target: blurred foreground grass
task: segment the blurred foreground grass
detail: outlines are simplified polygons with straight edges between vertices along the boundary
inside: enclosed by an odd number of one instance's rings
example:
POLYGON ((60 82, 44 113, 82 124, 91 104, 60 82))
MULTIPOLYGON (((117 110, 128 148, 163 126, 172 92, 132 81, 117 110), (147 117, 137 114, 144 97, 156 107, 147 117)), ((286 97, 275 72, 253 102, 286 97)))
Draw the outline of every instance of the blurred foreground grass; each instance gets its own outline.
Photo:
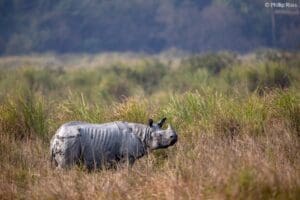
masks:
POLYGON ((200 199, 299 199, 300 195, 300 87, 300 53, 268 51, 258 51, 250 55, 242 56, 226 52, 212 54, 176 57, 133 55, 89 55, 59 57, 52 56, 12 57, 0 58, 0 171, 0 199, 83 199, 138 199, 200 199), (179 133, 179 141, 175 146, 166 150, 158 151, 138 161, 132 170, 102 171, 90 173, 78 168, 67 171, 57 171, 51 168, 49 161, 49 140, 59 126, 66 121, 79 120, 99 123, 116 120, 121 120, 145 123, 149 117, 157 119, 165 115, 179 133))

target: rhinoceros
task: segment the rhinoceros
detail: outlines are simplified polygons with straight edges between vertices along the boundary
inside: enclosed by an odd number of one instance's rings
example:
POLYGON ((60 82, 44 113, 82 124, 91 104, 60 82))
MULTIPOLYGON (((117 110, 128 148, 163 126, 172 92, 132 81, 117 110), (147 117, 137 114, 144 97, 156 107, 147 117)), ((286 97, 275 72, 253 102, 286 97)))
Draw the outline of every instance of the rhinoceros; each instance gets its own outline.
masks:
POLYGON ((95 124, 84 122, 76 121, 65 123, 60 127, 52 138, 50 144, 51 160, 57 168, 68 168, 75 164, 83 163, 89 170, 103 167, 110 168, 119 163, 128 163, 131 167, 136 160, 147 154, 154 149, 166 148, 173 145, 177 142, 177 134, 169 124, 167 129, 163 130, 162 127, 166 120, 166 118, 164 118, 157 123, 154 123, 152 119, 149 119, 148 124, 133 123, 118 121, 100 124, 95 124))

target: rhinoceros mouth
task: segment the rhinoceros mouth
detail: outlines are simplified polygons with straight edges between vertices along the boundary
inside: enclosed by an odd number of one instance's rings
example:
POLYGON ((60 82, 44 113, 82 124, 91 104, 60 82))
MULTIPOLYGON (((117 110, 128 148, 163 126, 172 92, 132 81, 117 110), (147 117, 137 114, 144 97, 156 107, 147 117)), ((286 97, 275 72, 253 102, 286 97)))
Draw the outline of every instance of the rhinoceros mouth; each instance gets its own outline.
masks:
POLYGON ((177 136, 176 139, 175 139, 170 142, 170 146, 174 145, 177 141, 177 136))

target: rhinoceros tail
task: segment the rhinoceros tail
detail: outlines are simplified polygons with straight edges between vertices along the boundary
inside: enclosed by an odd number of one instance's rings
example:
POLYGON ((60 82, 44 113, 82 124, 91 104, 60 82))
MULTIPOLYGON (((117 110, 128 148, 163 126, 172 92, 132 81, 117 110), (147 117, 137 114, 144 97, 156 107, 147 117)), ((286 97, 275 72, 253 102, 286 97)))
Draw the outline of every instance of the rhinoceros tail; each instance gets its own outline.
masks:
POLYGON ((50 158, 51 168, 53 165, 53 163, 55 167, 57 167, 57 163, 54 158, 55 157, 53 149, 52 148, 50 154, 50 158))
POLYGON ((51 144, 50 147, 50 159, 49 157, 51 167, 53 167, 53 164, 56 168, 58 164, 55 159, 55 150, 54 152, 55 148, 55 146, 54 139, 55 141, 54 137, 53 137, 50 144, 51 144))

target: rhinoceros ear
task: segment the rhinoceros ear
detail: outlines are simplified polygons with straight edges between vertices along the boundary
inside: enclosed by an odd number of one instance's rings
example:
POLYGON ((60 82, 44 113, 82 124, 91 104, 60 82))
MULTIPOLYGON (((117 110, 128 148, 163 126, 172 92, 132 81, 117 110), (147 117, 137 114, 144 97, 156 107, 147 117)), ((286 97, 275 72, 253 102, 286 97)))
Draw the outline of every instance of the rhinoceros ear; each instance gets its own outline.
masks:
POLYGON ((148 124, 151 128, 153 124, 153 119, 150 118, 148 121, 148 124))
POLYGON ((167 118, 165 116, 164 118, 159 121, 161 122, 158 122, 158 126, 161 128, 165 122, 167 118))

